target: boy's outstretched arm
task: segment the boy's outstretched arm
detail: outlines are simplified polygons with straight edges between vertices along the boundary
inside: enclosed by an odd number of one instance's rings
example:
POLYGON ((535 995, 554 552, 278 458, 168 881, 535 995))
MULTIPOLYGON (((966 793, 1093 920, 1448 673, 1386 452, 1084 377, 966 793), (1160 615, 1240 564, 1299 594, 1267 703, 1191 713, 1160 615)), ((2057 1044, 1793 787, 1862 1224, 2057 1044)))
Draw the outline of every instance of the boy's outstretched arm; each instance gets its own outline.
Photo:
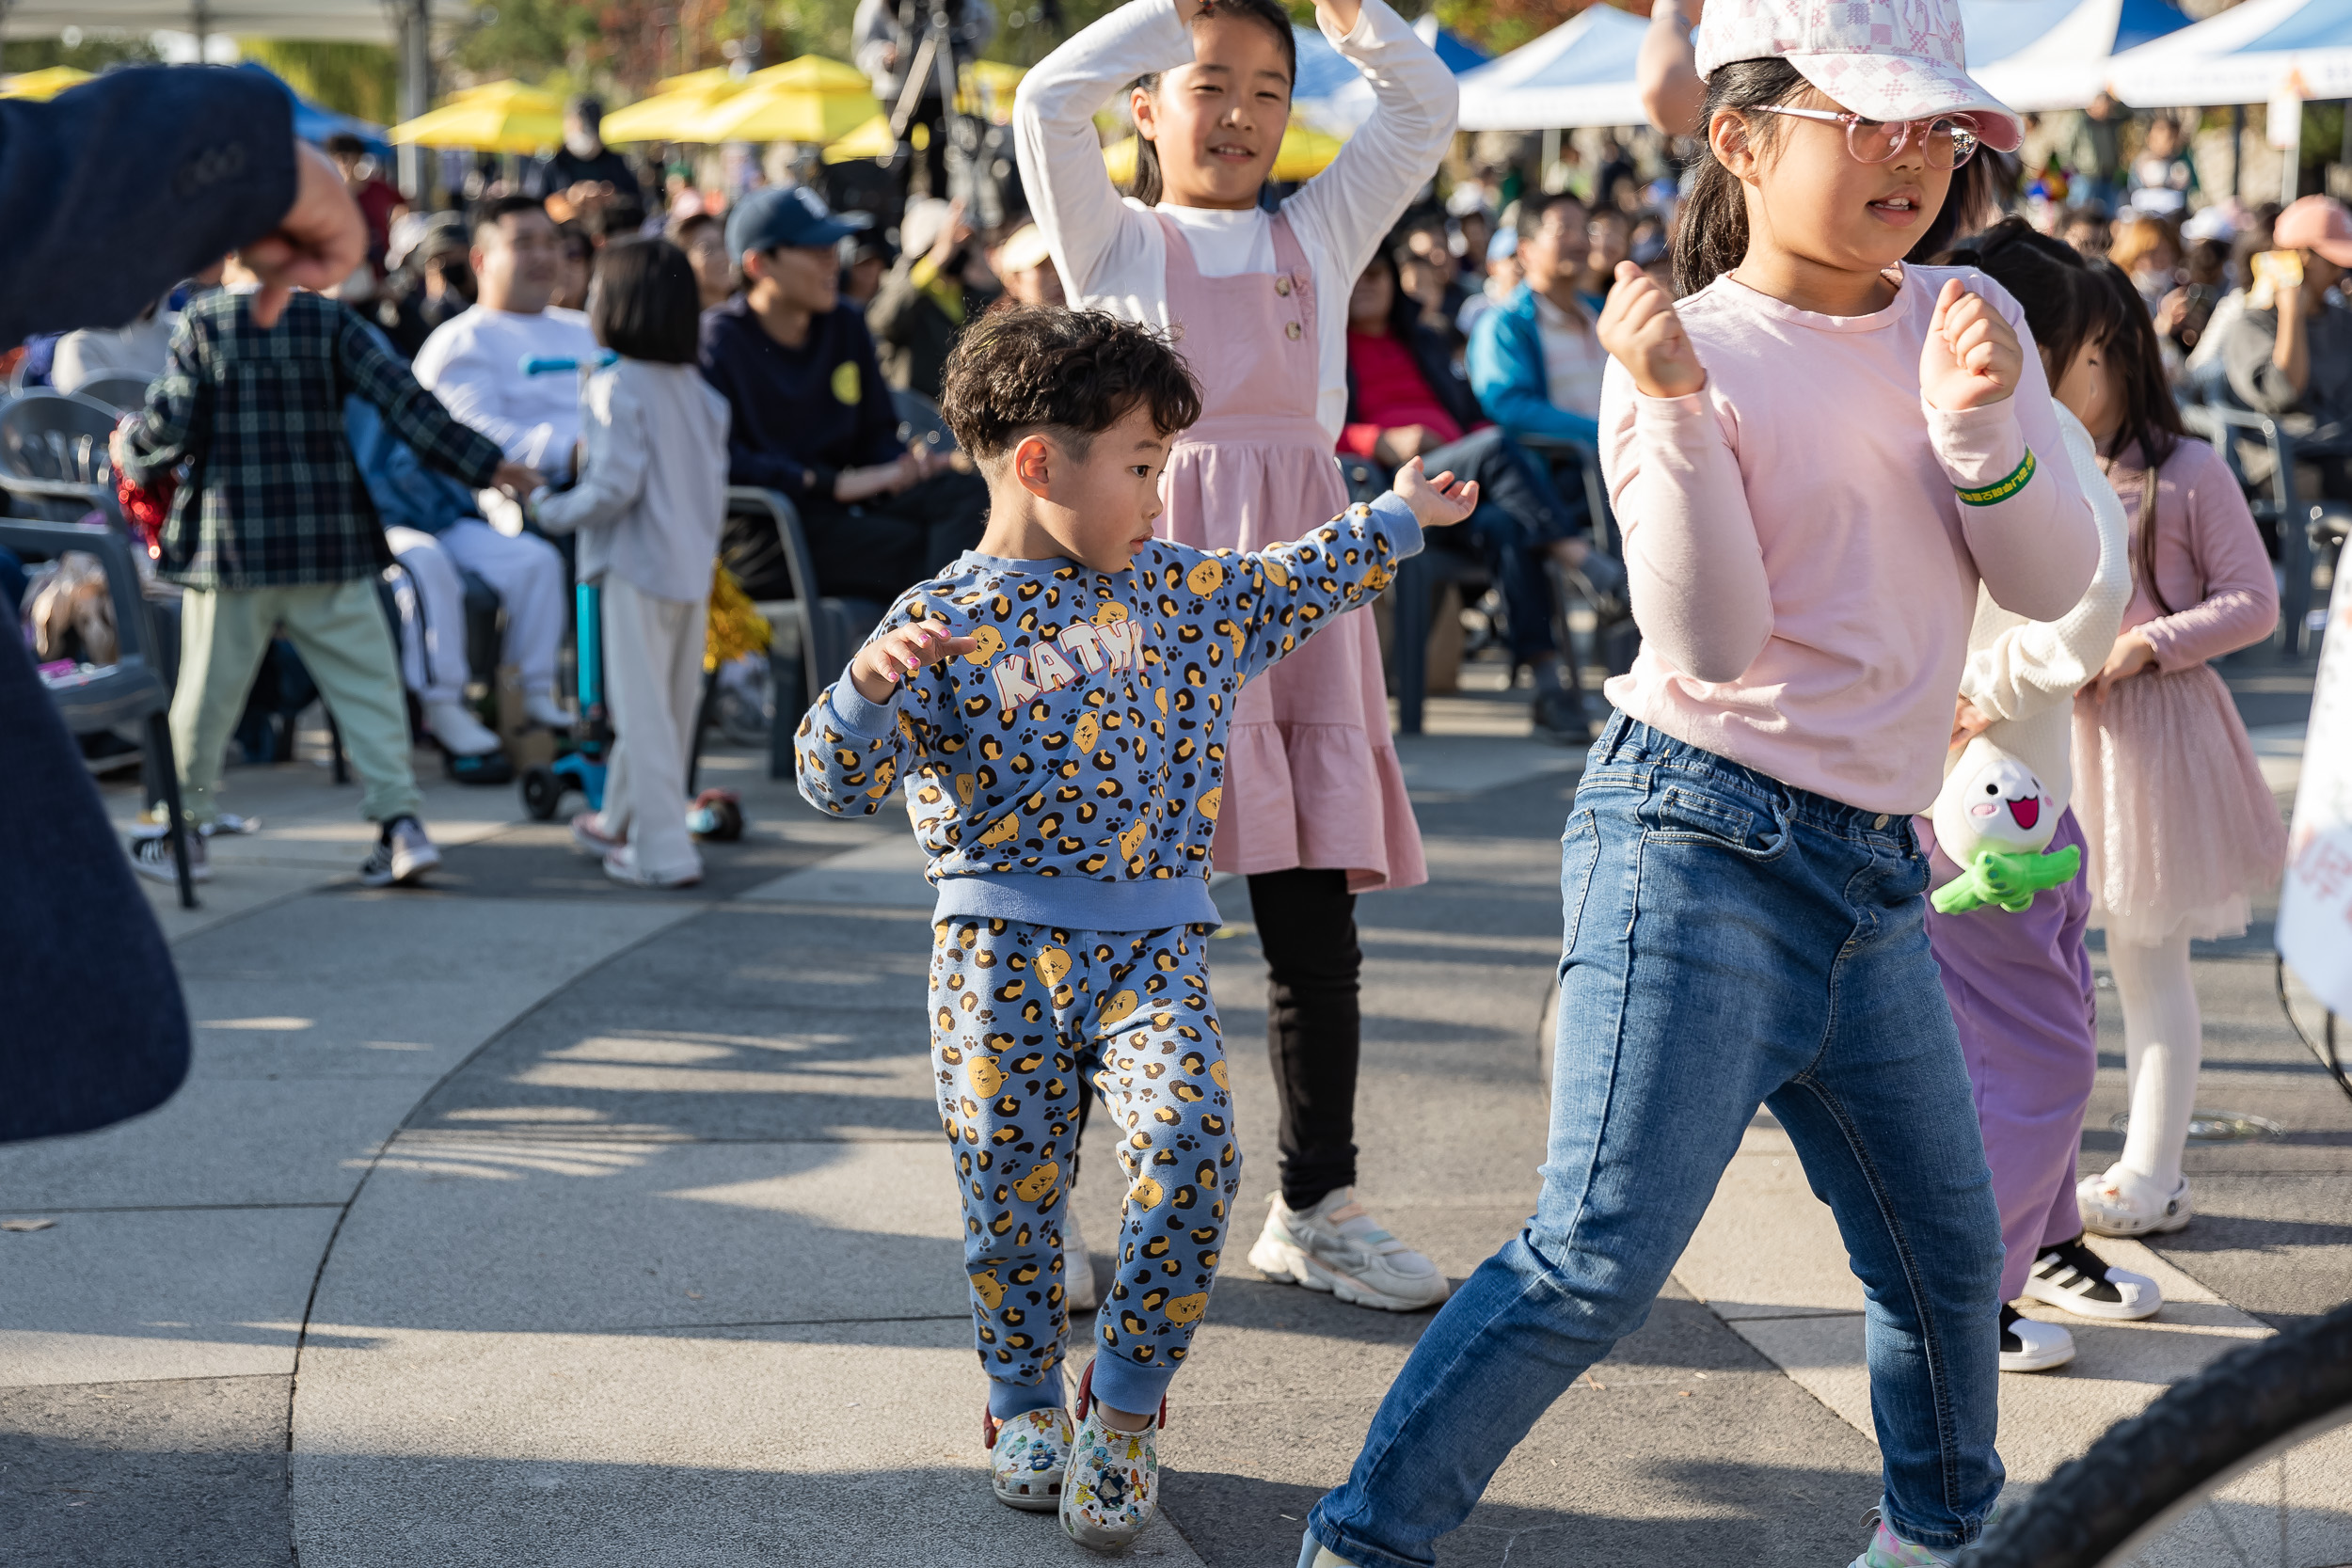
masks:
POLYGON ((1222 578, 1211 591, 1226 598, 1227 616, 1212 618, 1211 631, 1229 639, 1245 677, 1271 665, 1343 611, 1368 603, 1388 586, 1397 563, 1422 548, 1423 529, 1455 525, 1476 510, 1478 488, 1474 482, 1456 484, 1451 472, 1428 479, 1417 456, 1399 470, 1393 491, 1367 506, 1355 506, 1300 539, 1224 560, 1212 556, 1192 570, 1204 580, 1210 568, 1222 578))
POLYGON ((875 815, 889 798, 902 774, 906 752, 914 745, 913 721, 903 713, 897 699, 903 685, 929 665, 974 651, 978 643, 970 636, 951 636, 938 622, 900 621, 876 633, 856 655, 842 678, 826 690, 804 717, 795 736, 800 792, 813 805, 834 816, 875 815))

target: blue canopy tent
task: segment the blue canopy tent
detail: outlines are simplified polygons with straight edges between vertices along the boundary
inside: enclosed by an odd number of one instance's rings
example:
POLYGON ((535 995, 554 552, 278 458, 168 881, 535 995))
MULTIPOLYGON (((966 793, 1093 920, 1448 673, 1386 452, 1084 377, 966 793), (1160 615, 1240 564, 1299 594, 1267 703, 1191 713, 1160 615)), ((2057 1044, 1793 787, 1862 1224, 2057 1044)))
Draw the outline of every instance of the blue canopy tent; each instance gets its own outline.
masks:
POLYGON ((1460 127, 1467 131, 1530 131, 1637 125, 1645 119, 1634 79, 1636 61, 1647 21, 1606 5, 1593 5, 1566 23, 1525 45, 1461 75, 1460 127))
POLYGON ((293 125, 295 135, 303 140, 322 145, 329 135, 347 133, 358 136, 379 164, 389 167, 394 154, 391 146, 385 138, 385 127, 339 112, 302 97, 291 85, 261 64, 247 60, 235 69, 261 73, 279 85, 293 103, 293 125))
POLYGON ((1996 97, 2020 113, 2078 108, 2088 104, 2105 87, 2112 56, 2188 27, 2190 20, 2168 0, 1961 0, 1970 72, 1996 97))
POLYGON ((2118 56, 2109 66, 2109 87, 2124 102, 2137 107, 2174 107, 2265 103, 2275 98, 2332 99, 2352 96, 2352 0, 2248 0, 2243 4, 2118 56))
MULTIPOLYGON (((1374 93, 1359 70, 1336 50, 1316 27, 1295 26, 1299 67, 1293 95, 1293 111, 1315 129, 1344 139, 1375 110, 1374 93)), ((1487 56, 1470 43, 1438 25, 1434 15, 1425 15, 1415 24, 1415 32, 1437 53, 1442 63, 1457 75, 1486 63, 1487 56)))

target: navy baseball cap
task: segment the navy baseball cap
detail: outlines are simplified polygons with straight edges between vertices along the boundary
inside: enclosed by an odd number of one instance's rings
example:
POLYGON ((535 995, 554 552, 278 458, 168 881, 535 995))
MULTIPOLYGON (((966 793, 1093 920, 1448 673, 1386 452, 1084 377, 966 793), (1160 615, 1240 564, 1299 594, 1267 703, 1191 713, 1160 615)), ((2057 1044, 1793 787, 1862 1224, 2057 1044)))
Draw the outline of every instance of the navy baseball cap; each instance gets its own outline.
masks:
POLYGON ((726 221, 725 235, 730 256, 739 258, 747 251, 766 252, 781 246, 804 247, 829 246, 865 226, 848 222, 832 213, 815 190, 803 184, 785 188, 764 187, 749 193, 733 205, 726 221))

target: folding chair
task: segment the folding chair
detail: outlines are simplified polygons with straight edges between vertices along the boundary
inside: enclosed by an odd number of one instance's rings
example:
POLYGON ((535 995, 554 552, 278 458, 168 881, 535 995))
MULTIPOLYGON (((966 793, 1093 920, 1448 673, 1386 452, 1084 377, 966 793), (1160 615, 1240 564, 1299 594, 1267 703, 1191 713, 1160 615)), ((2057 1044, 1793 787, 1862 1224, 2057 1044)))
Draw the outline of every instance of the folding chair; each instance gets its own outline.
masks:
POLYGON ((760 487, 730 486, 727 492, 728 515, 764 515, 773 523, 793 589, 792 598, 758 602, 755 607, 778 632, 770 652, 775 711, 771 738, 770 776, 778 780, 794 773, 793 735, 798 716, 848 663, 863 636, 880 613, 862 602, 818 595, 810 554, 796 509, 780 492, 760 487))

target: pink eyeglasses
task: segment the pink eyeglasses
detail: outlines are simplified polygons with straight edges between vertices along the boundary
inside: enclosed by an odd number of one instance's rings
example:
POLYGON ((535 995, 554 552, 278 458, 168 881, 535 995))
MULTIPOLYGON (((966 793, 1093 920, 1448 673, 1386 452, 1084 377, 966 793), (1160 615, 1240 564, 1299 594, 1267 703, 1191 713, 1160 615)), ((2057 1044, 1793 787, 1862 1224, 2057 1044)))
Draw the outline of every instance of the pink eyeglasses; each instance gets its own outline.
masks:
POLYGON ((1937 170, 1949 171, 1965 164, 1979 145, 1977 124, 1972 115, 1942 116, 1924 120, 1879 121, 1852 113, 1773 105, 1751 105, 1762 112, 1843 125, 1850 154, 1859 162, 1875 165, 1892 160, 1917 134, 1927 164, 1937 170))

